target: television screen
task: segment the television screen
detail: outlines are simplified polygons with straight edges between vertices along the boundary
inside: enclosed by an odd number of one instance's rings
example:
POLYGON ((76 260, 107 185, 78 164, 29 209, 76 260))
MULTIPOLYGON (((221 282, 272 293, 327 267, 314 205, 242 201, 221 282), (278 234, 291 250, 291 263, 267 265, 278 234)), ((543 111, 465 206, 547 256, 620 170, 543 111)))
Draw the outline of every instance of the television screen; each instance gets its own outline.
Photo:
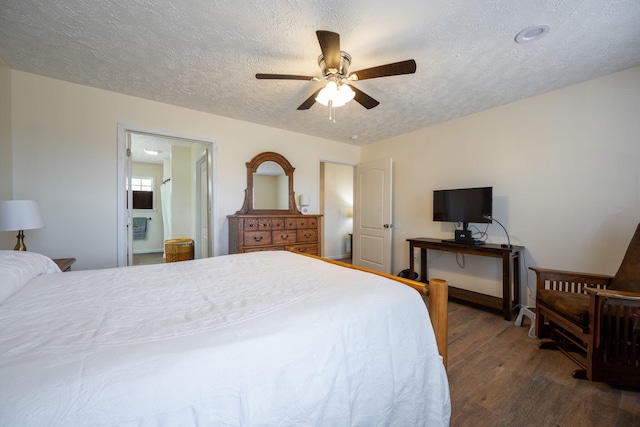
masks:
POLYGON ((433 193, 433 221, 452 222, 462 222, 466 227, 468 223, 491 223, 491 219, 487 219, 485 216, 492 217, 492 187, 483 187, 479 188, 473 188, 442 190, 435 190, 433 193))

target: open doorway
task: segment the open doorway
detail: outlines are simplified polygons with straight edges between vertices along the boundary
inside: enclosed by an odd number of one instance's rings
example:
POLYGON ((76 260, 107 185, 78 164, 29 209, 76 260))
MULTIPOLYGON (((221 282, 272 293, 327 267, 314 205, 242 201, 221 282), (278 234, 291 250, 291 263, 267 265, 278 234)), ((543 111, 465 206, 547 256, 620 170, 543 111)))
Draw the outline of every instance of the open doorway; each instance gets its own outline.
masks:
POLYGON ((119 126, 119 150, 118 227, 119 231, 118 250, 118 266, 159 263, 166 261, 165 244, 167 240, 189 241, 193 248, 193 258, 209 257, 214 253, 211 243, 215 240, 211 237, 213 185, 213 142, 119 126), (141 198, 145 200, 145 204, 140 203, 141 198))
POLYGON ((351 263, 353 240, 353 192, 354 166, 326 161, 320 161, 320 211, 323 215, 323 240, 322 245, 324 257, 344 262, 351 263))

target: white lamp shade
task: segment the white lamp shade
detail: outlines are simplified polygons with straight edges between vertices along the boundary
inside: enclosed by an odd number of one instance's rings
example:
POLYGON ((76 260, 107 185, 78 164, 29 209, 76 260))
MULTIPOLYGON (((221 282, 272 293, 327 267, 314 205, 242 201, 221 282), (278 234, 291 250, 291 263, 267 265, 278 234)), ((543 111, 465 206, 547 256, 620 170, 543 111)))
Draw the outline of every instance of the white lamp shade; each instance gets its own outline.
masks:
POLYGON ((0 202, 0 231, 10 231, 25 230, 43 228, 45 225, 37 201, 33 200, 9 200, 0 202))
POLYGON ((310 198, 309 194, 302 194, 299 196, 299 200, 300 206, 309 206, 310 204, 310 198))

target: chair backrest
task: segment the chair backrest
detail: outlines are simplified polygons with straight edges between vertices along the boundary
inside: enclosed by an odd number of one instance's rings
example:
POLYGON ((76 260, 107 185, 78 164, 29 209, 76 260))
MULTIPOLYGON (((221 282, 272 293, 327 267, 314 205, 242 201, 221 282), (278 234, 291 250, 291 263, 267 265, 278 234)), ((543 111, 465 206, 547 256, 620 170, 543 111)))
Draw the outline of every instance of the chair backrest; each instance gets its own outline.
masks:
POLYGON ((616 290, 632 292, 640 292, 640 224, 639 224, 631 240, 621 264, 616 274, 612 280, 610 287, 616 290))

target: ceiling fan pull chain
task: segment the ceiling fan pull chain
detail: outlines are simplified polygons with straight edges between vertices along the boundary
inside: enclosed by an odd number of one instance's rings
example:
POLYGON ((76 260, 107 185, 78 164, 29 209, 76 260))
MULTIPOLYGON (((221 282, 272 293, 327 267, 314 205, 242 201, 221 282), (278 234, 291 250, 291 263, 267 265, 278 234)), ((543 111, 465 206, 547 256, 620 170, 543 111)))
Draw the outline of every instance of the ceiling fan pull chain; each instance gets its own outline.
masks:
POLYGON ((331 100, 328 101, 329 111, 329 120, 333 122, 334 123, 336 122, 335 117, 335 109, 333 105, 333 101, 331 100))

